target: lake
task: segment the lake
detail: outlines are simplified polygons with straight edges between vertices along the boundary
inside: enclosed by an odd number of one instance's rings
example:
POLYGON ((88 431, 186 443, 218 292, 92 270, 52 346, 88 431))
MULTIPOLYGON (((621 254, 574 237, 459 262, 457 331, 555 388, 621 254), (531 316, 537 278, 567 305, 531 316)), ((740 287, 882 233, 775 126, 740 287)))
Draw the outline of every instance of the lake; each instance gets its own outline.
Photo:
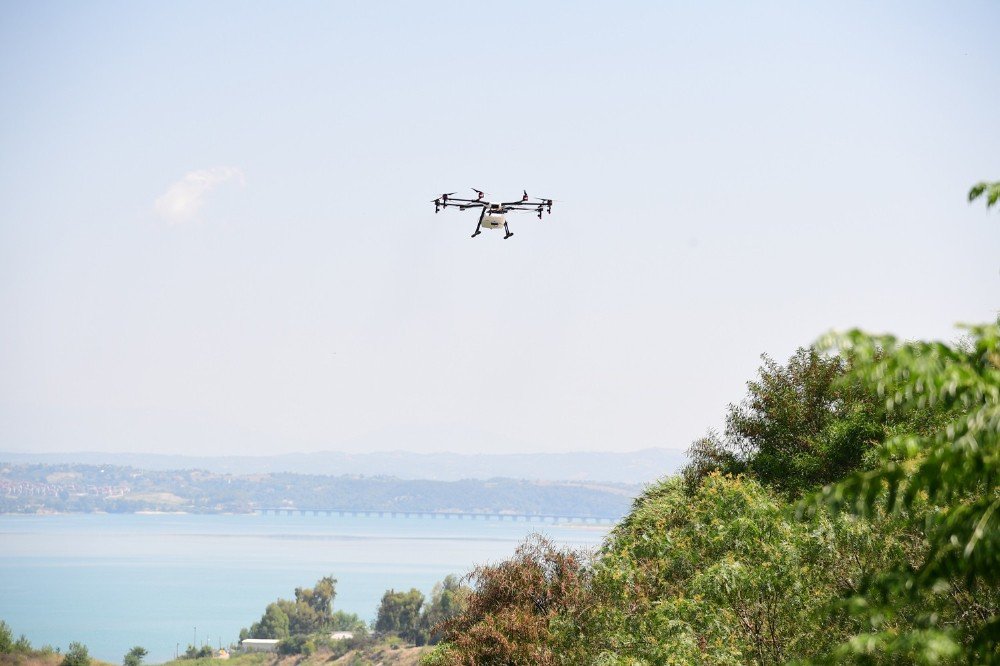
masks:
POLYGON ((338 581, 334 609, 357 613, 366 620, 372 620, 384 590, 418 588, 428 596, 433 585, 449 573, 464 574, 474 565, 507 558, 528 534, 539 531, 565 547, 590 548, 600 544, 610 525, 547 524, 490 520, 292 515, 202 515, 72 514, 43 516, 0 515, 0 617, 10 625, 15 635, 24 633, 36 648, 46 644, 65 649, 70 640, 85 643, 94 657, 119 664, 129 648, 138 644, 149 650, 148 663, 164 662, 189 644, 227 645, 238 640, 239 630, 260 618, 267 604, 279 597, 294 598, 294 587, 311 586, 320 578, 332 574, 338 581))

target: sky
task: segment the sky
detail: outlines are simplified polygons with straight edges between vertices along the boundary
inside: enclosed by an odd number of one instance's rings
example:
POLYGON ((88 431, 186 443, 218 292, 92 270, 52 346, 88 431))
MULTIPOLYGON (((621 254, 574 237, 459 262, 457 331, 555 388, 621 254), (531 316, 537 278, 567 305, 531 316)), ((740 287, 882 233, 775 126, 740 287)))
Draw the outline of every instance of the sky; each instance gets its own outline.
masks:
POLYGON ((955 324, 995 319, 1000 301, 1000 214, 965 200, 973 182, 1000 179, 1000 4, 993 2, 619 2, 222 2, 2 2, 0 20, 0 450, 23 452, 96 451, 226 455, 328 450, 504 453, 679 448, 722 424, 727 405, 741 400, 765 353, 781 361, 830 330, 856 327, 911 338, 957 339, 955 324), (511 216, 512 239, 489 230, 473 240, 474 211, 433 213, 433 197, 474 187, 501 201, 527 193, 556 199, 551 217, 511 216))

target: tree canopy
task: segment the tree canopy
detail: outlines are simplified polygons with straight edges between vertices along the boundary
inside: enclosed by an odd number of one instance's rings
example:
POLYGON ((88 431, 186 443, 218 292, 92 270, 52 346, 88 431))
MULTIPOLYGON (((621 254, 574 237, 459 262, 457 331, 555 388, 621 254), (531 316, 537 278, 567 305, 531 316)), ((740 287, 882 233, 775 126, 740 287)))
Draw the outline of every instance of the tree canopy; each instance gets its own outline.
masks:
POLYGON ((1000 499, 1000 325, 972 326, 962 343, 910 342, 853 331, 800 350, 783 366, 767 358, 744 401, 728 411, 725 433, 696 441, 685 475, 649 486, 593 556, 557 548, 538 536, 526 541, 509 560, 473 570, 467 606, 435 629, 443 639, 425 664, 758 664, 811 663, 917 664, 1000 663, 1000 533, 997 528, 1000 499))
POLYGON ((295 600, 279 599, 267 606, 261 619, 249 628, 241 631, 241 638, 258 638, 285 639, 295 636, 302 636, 338 628, 337 623, 343 620, 342 616, 335 618, 333 611, 333 602, 336 595, 336 580, 331 576, 326 576, 318 581, 312 588, 295 588, 295 600))

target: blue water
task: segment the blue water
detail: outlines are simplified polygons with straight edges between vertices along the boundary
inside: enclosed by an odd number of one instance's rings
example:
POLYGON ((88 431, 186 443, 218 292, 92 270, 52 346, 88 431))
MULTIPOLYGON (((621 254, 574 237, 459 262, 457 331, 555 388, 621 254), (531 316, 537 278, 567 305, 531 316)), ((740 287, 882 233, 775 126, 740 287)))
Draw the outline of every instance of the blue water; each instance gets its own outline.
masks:
POLYGON ((132 646, 141 645, 149 651, 148 663, 164 662, 192 642, 228 645, 237 640, 239 630, 259 618, 267 604, 279 597, 293 598, 295 587, 311 586, 325 574, 339 579, 334 607, 372 620, 384 590, 418 588, 428 596, 433 584, 449 573, 464 574, 474 565, 506 558, 529 533, 539 531, 559 544, 583 549, 598 545, 609 526, 580 526, 477 520, 279 515, 94 515, 0 516, 0 617, 18 634, 24 633, 36 647, 47 644, 64 649, 71 640, 85 643, 95 658, 118 663, 132 646))

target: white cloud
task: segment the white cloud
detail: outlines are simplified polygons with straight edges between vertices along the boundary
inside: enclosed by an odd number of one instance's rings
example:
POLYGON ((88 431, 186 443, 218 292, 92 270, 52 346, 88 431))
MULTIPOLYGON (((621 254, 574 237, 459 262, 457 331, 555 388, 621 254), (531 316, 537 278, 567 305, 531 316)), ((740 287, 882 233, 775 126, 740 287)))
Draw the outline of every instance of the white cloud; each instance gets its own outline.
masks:
POLYGON ((170 223, 179 223, 191 219, 200 208, 206 195, 213 189, 223 183, 234 180, 244 185, 244 174, 238 167, 220 166, 190 172, 169 187, 165 193, 156 199, 155 208, 158 214, 170 223))

